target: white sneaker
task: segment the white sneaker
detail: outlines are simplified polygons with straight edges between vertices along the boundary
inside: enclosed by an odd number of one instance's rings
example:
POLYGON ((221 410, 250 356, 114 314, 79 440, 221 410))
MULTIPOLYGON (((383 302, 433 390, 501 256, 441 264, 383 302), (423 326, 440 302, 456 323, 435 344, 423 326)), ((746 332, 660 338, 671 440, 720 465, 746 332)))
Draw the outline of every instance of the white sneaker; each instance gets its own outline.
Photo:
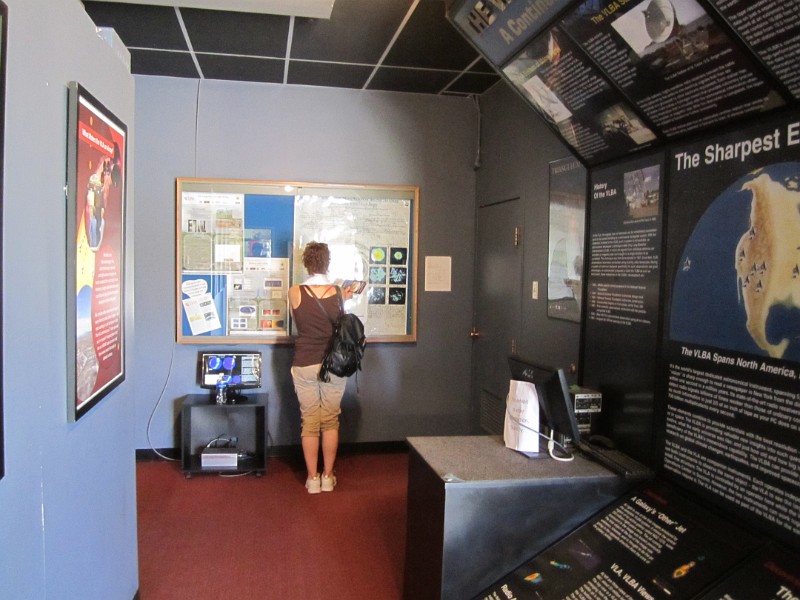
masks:
POLYGON ((336 486, 337 480, 333 474, 329 477, 323 474, 321 478, 321 491, 326 492, 330 492, 334 491, 334 487, 336 486))
POLYGON ((309 494, 316 494, 320 493, 321 489, 321 483, 319 473, 312 478, 307 479, 305 486, 307 489, 309 494))

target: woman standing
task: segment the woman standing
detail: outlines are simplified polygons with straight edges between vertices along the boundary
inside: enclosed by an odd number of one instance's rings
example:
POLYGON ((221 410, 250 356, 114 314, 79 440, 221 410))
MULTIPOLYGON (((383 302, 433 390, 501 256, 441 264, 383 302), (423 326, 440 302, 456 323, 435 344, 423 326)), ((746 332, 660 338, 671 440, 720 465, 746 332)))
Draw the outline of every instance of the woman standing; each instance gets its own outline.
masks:
MULTIPOLYGON (((327 347, 333 333, 333 321, 339 316, 340 308, 336 286, 330 283, 327 276, 330 260, 330 252, 327 244, 312 241, 307 244, 302 255, 303 264, 309 275, 304 285, 291 286, 288 295, 293 317, 298 332, 291 372, 300 407, 302 428, 301 441, 307 472, 306 488, 310 494, 333 491, 336 484, 334 468, 338 447, 340 407, 347 379, 330 374, 330 382, 319 381, 318 375, 327 347), (323 459, 323 472, 319 474, 318 459, 321 444, 323 459)), ((349 292, 344 292, 345 298, 350 296, 349 292)))

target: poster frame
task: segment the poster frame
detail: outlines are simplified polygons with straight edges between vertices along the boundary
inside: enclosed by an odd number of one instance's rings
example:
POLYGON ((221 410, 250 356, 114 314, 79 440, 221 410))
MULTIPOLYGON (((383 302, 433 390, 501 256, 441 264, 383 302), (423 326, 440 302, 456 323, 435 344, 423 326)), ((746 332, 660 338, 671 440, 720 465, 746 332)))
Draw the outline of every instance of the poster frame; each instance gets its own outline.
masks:
MULTIPOLYGON (((0 231, 2 231, 2 215, 4 179, 4 145, 5 133, 4 129, 5 117, 6 57, 7 52, 8 10, 7 5, 0 0, 0 231)), ((5 474, 3 403, 4 405, 3 382, 3 359, 2 344, 0 344, 0 480, 5 474)), ((0 281, 0 340, 4 334, 2 319, 2 281, 0 281)), ((2 264, 2 243, 0 243, 0 264, 2 264)), ((0 242, 3 236, 0 232, 0 242)))
MULTIPOLYGON (((583 310, 583 274, 586 262, 585 244, 587 225, 586 219, 587 197, 586 187, 589 173, 577 158, 569 157, 549 162, 549 182, 548 197, 549 203, 548 234, 548 262, 547 317, 580 323, 583 310), (555 248, 553 244, 555 237, 563 234, 565 245, 564 255, 565 260, 569 258, 566 246, 580 250, 580 254, 573 263, 572 277, 563 278, 562 287, 569 288, 575 300, 575 309, 569 310, 569 302, 565 302, 563 298, 553 298, 556 286, 553 280, 557 279, 554 264, 555 248), (565 201, 576 203, 573 207, 576 218, 572 228, 561 219, 569 209, 565 201), (575 192, 580 189, 581 195, 575 192)), ((566 261, 563 265, 566 276, 570 274, 566 261)))
POLYGON ((68 83, 66 201, 66 247, 67 413, 69 422, 76 422, 125 380, 125 269, 126 255, 125 224, 127 176, 127 126, 76 80, 68 83), (104 309, 103 321, 109 336, 97 340, 94 329, 95 303, 90 300, 87 311, 85 288, 78 281, 92 260, 92 287, 90 297, 96 300, 97 272, 93 270, 100 264, 105 285, 103 304, 112 304, 104 309), (103 195, 103 209, 99 216, 93 211, 95 222, 100 221, 98 239, 86 234, 86 226, 90 226, 88 200, 95 192, 103 195), (97 367, 97 378, 91 383, 91 393, 82 398, 78 389, 85 386, 87 365, 94 361, 106 363, 97 367), (87 362, 85 339, 87 322, 91 324, 91 349, 93 353, 87 362), (107 353, 108 360, 97 359, 98 341, 107 353), (94 119, 99 121, 96 126, 113 133, 110 140, 94 128, 94 119), (84 109, 89 120, 88 126, 81 121, 84 109), (111 201, 119 202, 118 208, 109 210, 111 201), (88 190, 84 197, 81 190, 88 190))
MULTIPOLYGON (((390 296, 393 290, 390 277, 393 259, 386 256, 386 311, 394 314, 393 329, 384 329, 369 322, 381 323, 375 314, 382 310, 380 298, 372 298, 372 288, 381 287, 365 274, 362 278, 349 273, 337 273, 332 265, 330 276, 332 282, 353 277, 367 279, 366 289, 344 308, 361 316, 365 325, 368 342, 415 342, 417 317, 419 186, 409 185, 345 184, 313 182, 200 178, 176 178, 176 343, 181 344, 293 344, 295 334, 288 305, 288 287, 303 281, 305 274, 300 261, 303 246, 311 240, 335 244, 325 230, 306 231, 297 215, 303 214, 302 199, 327 197, 336 201, 330 204, 342 206, 342 216, 357 237, 364 229, 357 216, 372 202, 385 201, 402 205, 407 219, 386 223, 401 232, 406 244, 401 264, 405 282, 401 284, 403 297, 394 308, 390 296), (248 259, 257 258, 250 254, 248 236, 250 215, 261 214, 262 219, 270 221, 270 201, 275 210, 289 210, 275 232, 270 232, 271 258, 277 256, 275 263, 263 268, 274 269, 272 276, 283 281, 255 303, 258 323, 254 331, 249 325, 243 332, 235 332, 230 325, 232 290, 230 275, 256 273, 260 267, 248 265, 248 259), (193 213, 201 200, 191 198, 190 194, 207 195, 213 204, 215 196, 241 196, 242 207, 230 215, 234 227, 242 231, 241 240, 232 242, 240 245, 241 266, 236 266, 237 257, 233 258, 234 269, 226 269, 216 255, 218 226, 193 213), (212 233, 204 268, 202 259, 188 268, 189 253, 184 252, 185 235, 192 232, 212 233), (275 301, 282 322, 276 329, 261 329, 261 300, 275 301), (191 303, 207 307, 214 317, 207 327, 193 327, 189 320, 205 312, 191 303), (185 286, 195 284, 205 282, 206 290, 193 291, 185 286), (190 298, 193 293, 199 298, 196 302, 190 298), (284 201, 291 205, 288 209, 282 206, 284 201), (261 200, 267 203, 254 209, 261 200), (401 306, 407 307, 400 317, 401 306)), ((369 240, 360 239, 352 244, 363 253, 371 250, 369 240)), ((373 258, 365 258, 365 271, 371 275, 373 258)), ((390 254, 391 244, 385 244, 386 255, 390 254)))

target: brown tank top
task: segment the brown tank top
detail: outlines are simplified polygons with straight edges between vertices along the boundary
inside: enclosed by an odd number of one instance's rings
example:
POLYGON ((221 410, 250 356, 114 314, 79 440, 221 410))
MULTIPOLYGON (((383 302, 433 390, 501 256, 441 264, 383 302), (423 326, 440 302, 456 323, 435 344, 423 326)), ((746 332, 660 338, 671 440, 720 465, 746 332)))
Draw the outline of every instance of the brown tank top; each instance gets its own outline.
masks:
POLYGON ((298 334, 294 346, 293 366, 307 366, 321 363, 333 332, 333 321, 339 316, 339 306, 337 294, 319 300, 328 315, 324 314, 317 302, 309 293, 314 294, 301 286, 301 301, 298 307, 293 309, 293 315, 298 334))

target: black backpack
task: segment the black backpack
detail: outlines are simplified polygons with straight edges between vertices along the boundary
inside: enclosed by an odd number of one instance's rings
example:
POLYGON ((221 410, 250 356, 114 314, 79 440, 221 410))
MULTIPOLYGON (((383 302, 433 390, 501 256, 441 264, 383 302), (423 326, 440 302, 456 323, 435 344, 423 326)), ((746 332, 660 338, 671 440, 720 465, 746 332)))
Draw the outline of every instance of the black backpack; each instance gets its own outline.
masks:
MULTIPOLYGON (((341 377, 349 377, 361 369, 361 362, 364 355, 366 340, 363 323, 358 316, 345 312, 340 288, 336 286, 338 301, 340 309, 339 317, 333 321, 334 331, 320 369, 318 377, 321 381, 330 382, 329 372, 341 377)), ((318 298, 308 290, 311 296, 315 298, 322 311, 330 318, 318 298)))

